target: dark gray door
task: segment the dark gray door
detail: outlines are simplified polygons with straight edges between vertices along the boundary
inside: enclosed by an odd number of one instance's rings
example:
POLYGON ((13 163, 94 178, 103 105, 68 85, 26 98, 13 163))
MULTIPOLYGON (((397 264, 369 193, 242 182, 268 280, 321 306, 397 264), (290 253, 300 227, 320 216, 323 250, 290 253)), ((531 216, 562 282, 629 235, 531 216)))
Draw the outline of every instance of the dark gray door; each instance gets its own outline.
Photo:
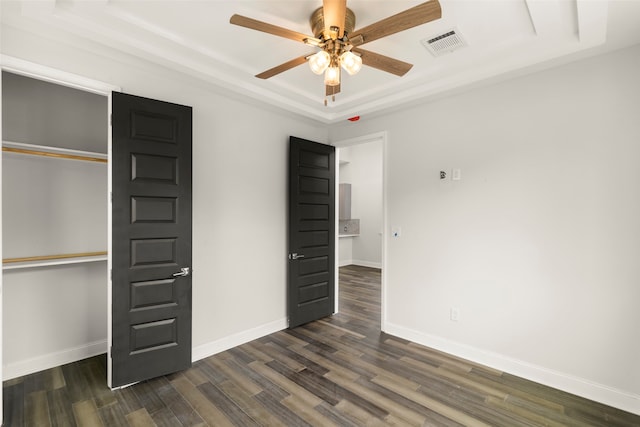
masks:
POLYGON ((192 108, 115 92, 112 99, 112 141, 112 191, 112 308, 111 387, 117 387, 185 369, 191 365, 191 216, 192 108))
POLYGON ((333 314, 335 303, 335 148, 330 146, 294 137, 290 137, 289 194, 289 249, 288 272, 288 311, 290 328, 333 314))

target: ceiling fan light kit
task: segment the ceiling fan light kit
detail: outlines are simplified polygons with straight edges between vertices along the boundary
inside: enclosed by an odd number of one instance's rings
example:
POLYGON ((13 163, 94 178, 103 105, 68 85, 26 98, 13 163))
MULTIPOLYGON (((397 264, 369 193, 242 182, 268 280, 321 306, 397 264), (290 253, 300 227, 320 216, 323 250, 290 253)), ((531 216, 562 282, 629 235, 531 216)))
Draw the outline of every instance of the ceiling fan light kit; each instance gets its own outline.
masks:
POLYGON ((340 83, 340 68, 336 64, 332 64, 332 66, 328 67, 325 72, 324 77, 324 82, 326 86, 338 86, 340 83))
POLYGON ((259 74, 255 77, 266 79, 308 61, 312 73, 319 75, 324 73, 325 95, 324 104, 327 105, 328 95, 335 101, 335 95, 340 92, 341 67, 350 75, 356 75, 364 65, 400 76, 405 75, 413 65, 385 56, 358 48, 361 45, 441 18, 441 9, 438 0, 431 0, 384 19, 361 29, 354 31, 356 21, 354 12, 346 7, 346 0, 323 0, 323 6, 313 12, 310 19, 311 28, 315 37, 310 37, 300 33, 250 18, 233 14, 229 23, 301 42, 320 49, 315 53, 296 58, 259 74))
MULTIPOLYGON (((334 55, 330 55, 326 50, 322 50, 308 57, 309 66, 312 72, 318 75, 325 73, 325 81, 335 79, 335 71, 331 70, 331 68, 337 68, 339 64, 350 75, 354 75, 358 73, 362 66, 362 61, 361 57, 349 51, 343 52, 340 56, 334 55), (328 78, 327 74, 332 74, 332 76, 328 78)), ((334 85, 339 84, 339 80, 334 85)))
POLYGON ((362 58, 349 51, 343 53, 340 57, 340 62, 342 66, 349 75, 353 75, 357 74, 360 70, 362 66, 362 58))
POLYGON ((331 61, 331 57, 327 52, 323 50, 316 53, 308 57, 309 66, 313 73, 319 75, 325 72, 325 71, 329 66, 331 61))

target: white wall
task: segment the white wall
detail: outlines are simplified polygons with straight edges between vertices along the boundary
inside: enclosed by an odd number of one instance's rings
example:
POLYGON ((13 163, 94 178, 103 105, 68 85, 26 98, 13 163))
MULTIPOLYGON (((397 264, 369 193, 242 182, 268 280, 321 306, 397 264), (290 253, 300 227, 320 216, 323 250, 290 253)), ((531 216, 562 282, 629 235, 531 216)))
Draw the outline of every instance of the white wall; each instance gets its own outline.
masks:
MULTIPOLYGON (((288 136, 293 135, 321 142, 327 142, 328 132, 324 126, 301 118, 245 103, 214 92, 196 80, 135 58, 95 45, 76 47, 78 40, 43 38, 6 26, 2 30, 2 53, 118 86, 128 93, 193 106, 193 330, 194 358, 200 358, 286 326, 286 225, 288 136)), ((35 349, 31 357, 47 356, 62 349, 51 347, 35 349)), ((10 292, 5 289, 4 307, 11 305, 10 292)), ((40 315, 43 322, 53 321, 44 311, 40 315)))
MULTIPOLYGON (((4 209, 2 213, 3 245, 3 258, 13 258, 100 251, 107 249, 107 164, 9 153, 3 153, 2 197, 4 209)), ((5 378, 9 378, 67 362, 64 352, 70 357, 101 353, 106 347, 107 294, 106 290, 107 270, 106 261, 60 267, 45 267, 4 270, 4 324, 11 325, 4 332, 3 342, 5 378)))
POLYGON ((349 159, 349 163, 340 166, 340 183, 351 183, 352 218, 360 220, 360 236, 340 239, 340 250, 350 253, 350 258, 344 257, 341 251, 340 256, 341 263, 349 259, 352 264, 360 265, 378 268, 382 267, 382 177, 382 142, 378 141, 340 148, 341 160, 344 156, 349 159))
POLYGON ((640 47, 636 47, 472 91, 372 120, 361 120, 357 127, 345 125, 331 132, 332 141, 388 130, 388 224, 402 226, 402 237, 389 240, 387 280, 387 321, 384 327, 386 331, 640 414, 640 342, 638 338, 640 283, 640 96, 640 47), (439 170, 462 169, 462 181, 439 180, 439 170), (459 322, 450 321, 450 307, 459 307, 461 315, 459 322))
POLYGON ((82 359, 88 354, 100 354, 106 350, 106 269, 105 262, 92 262, 84 264, 75 264, 43 268, 9 270, 4 273, 4 326, 3 356, 5 379, 26 374, 45 367, 57 366, 69 362, 68 358, 82 359))

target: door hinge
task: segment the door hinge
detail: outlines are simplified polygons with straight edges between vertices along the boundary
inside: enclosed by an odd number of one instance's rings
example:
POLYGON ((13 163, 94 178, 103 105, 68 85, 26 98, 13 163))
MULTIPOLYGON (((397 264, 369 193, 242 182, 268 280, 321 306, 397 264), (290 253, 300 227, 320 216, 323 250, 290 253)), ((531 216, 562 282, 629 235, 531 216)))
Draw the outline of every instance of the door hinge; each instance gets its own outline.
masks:
POLYGON ((113 202, 113 192, 110 192, 110 200, 112 204, 113 202))
POLYGON ((110 275, 109 276, 111 282, 113 279, 113 272, 111 268, 110 273, 110 275))
POLYGON ((114 115, 110 114, 109 119, 109 123, 112 127, 113 121, 113 116, 114 115))

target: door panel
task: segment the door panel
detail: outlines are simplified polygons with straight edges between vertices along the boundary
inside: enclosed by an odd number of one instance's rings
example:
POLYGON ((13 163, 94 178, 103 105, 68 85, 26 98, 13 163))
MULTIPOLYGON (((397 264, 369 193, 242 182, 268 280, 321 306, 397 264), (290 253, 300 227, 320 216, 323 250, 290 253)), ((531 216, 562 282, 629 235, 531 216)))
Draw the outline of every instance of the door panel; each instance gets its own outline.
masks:
POLYGON ((132 224, 147 223, 157 223, 159 222, 175 224, 177 220, 176 216, 177 212, 177 198, 171 197, 160 198, 152 197, 132 196, 131 200, 132 204, 132 224))
POLYGON ((289 324, 290 328, 333 314, 335 303, 335 148, 298 138, 290 137, 289 234, 288 297, 289 324))
POLYGON ((191 275, 181 275, 181 269, 191 267, 191 209, 192 111, 189 107, 113 92, 112 200, 112 329, 110 386, 116 387, 144 380, 188 368, 191 364, 191 275))

